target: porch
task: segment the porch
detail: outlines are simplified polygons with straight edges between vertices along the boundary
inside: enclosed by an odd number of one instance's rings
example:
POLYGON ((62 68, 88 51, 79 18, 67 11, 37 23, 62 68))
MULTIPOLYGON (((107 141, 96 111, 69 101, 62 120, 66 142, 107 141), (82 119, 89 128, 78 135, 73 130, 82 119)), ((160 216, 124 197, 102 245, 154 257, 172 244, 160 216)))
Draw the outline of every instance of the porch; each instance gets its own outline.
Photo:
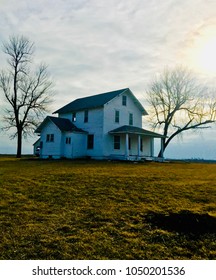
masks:
POLYGON ((109 132, 109 134, 113 135, 113 139, 114 153, 109 156, 113 159, 137 161, 148 160, 156 161, 155 160, 159 161, 163 160, 163 153, 161 158, 156 157, 154 154, 154 138, 161 138, 161 146, 162 152, 163 150, 163 143, 162 139, 165 137, 163 135, 146 130, 138 127, 130 126, 123 126, 109 132))

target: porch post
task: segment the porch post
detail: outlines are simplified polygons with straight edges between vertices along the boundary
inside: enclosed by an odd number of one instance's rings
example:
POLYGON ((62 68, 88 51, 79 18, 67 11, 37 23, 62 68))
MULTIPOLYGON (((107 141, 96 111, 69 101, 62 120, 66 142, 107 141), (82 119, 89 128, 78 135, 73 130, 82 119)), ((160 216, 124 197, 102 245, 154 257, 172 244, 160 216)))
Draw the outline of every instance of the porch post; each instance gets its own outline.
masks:
POLYGON ((127 160, 129 157, 129 137, 128 133, 126 133, 125 138, 125 159, 127 160))
POLYGON ((151 138, 151 157, 154 157, 154 138, 151 138))
POLYGON ((141 142, 140 138, 141 139, 140 135, 139 134, 138 137, 138 141, 137 146, 138 148, 137 155, 138 159, 137 157, 138 160, 140 156, 140 150, 141 146, 140 148, 141 142))

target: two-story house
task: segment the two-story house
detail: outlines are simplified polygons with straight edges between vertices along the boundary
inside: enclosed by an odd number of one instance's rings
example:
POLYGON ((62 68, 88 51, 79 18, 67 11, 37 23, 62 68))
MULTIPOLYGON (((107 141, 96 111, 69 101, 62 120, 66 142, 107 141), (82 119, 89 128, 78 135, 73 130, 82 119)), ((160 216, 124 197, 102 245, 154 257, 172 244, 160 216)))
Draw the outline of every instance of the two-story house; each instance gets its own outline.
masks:
POLYGON ((54 112, 58 117, 47 116, 35 132, 40 134, 40 141, 36 141, 40 144, 40 158, 59 158, 63 157, 70 158, 78 158, 87 157, 95 159, 110 159, 133 160, 139 160, 146 157, 154 157, 154 138, 163 138, 162 135, 146 130, 142 128, 142 116, 148 115, 146 111, 138 100, 134 95, 129 88, 123 89, 82 98, 77 99, 54 112))

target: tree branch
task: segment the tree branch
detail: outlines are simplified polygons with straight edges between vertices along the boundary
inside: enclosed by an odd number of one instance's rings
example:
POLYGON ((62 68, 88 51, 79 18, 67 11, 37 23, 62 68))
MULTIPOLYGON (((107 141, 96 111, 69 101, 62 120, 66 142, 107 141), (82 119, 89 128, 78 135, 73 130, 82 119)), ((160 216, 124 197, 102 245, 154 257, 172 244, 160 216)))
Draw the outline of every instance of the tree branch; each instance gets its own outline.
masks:
POLYGON ((216 103, 215 99, 206 98, 208 90, 197 83, 195 79, 187 69, 181 68, 177 68, 173 70, 167 69, 149 85, 147 92, 148 97, 147 99, 152 108, 153 112, 150 116, 154 128, 158 127, 163 129, 163 135, 166 137, 164 149, 168 145, 173 138, 184 131, 208 128, 210 124, 214 123, 216 119, 216 103))

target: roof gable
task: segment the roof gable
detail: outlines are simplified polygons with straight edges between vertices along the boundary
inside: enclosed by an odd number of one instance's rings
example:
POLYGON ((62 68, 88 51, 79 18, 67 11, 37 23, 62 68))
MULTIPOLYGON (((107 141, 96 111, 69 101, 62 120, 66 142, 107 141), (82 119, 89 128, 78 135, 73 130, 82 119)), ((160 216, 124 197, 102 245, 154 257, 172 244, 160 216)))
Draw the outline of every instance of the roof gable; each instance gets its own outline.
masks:
POLYGON ((48 115, 45 119, 39 126, 35 131, 37 133, 41 133, 42 129, 43 129, 47 122, 51 121, 53 123, 62 131, 80 132, 85 132, 85 131, 76 127, 70 120, 65 118, 61 118, 49 116, 48 115))
POLYGON ((148 115, 147 111, 146 111, 140 102, 134 95, 130 89, 128 89, 128 93, 129 93, 135 105, 139 108, 142 113, 142 115, 148 115))
POLYGON ((118 90, 104 93, 91 96, 77 99, 64 106, 58 110, 53 113, 57 113, 64 114, 62 113, 67 113, 84 110, 96 108, 101 107, 108 102, 118 96, 124 93, 129 93, 132 97, 135 104, 136 104, 145 116, 147 113, 141 104, 136 98, 130 90, 129 88, 126 88, 118 90))
POLYGON ((58 110, 53 113, 68 113, 74 111, 78 111, 87 109, 100 107, 107 103, 107 102, 111 100, 128 89, 129 88, 124 88, 126 89, 115 90, 117 91, 108 92, 91 96, 86 97, 77 99, 64 106, 58 110))

